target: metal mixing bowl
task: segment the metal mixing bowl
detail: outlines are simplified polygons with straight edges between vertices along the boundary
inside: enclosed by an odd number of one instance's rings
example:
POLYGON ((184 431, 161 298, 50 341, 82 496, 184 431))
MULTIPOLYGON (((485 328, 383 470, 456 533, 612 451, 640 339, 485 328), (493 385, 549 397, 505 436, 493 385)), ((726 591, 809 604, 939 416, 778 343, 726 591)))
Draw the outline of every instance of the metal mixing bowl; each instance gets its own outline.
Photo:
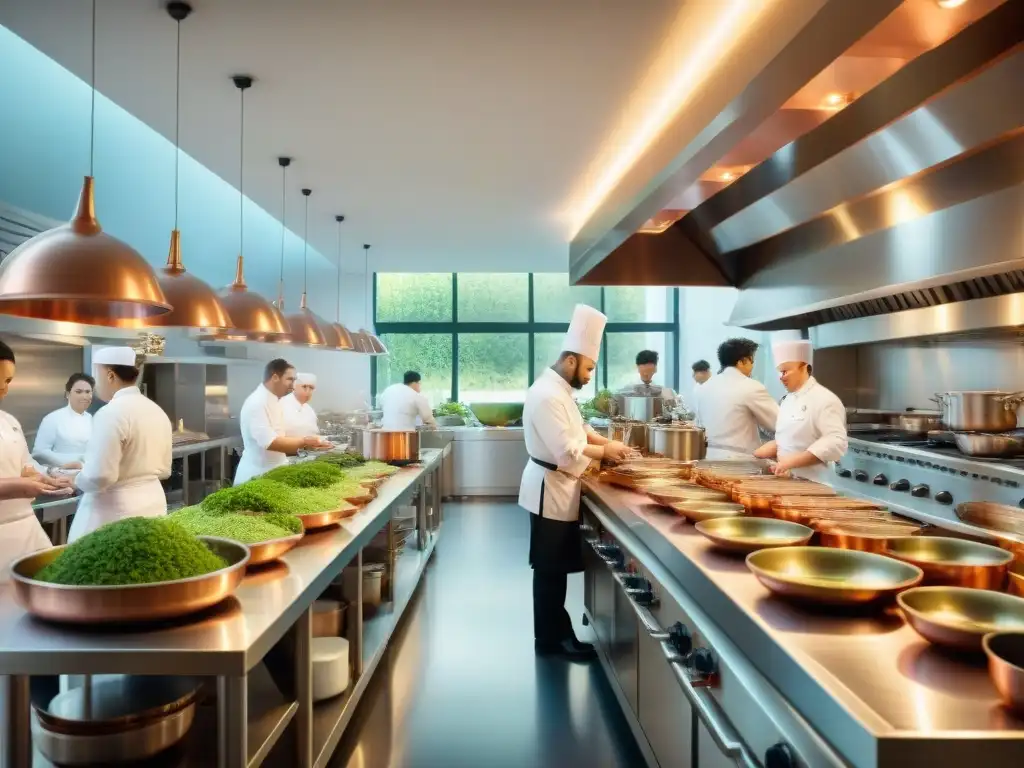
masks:
POLYGON ((805 544, 814 534, 813 530, 801 524, 767 518, 739 517, 733 517, 708 520, 697 523, 696 529, 710 541, 716 548, 744 554, 766 548, 783 547, 805 544))
POLYGON ((910 625, 924 638, 933 644, 964 651, 981 652, 983 638, 986 634, 1010 630, 1024 631, 1024 599, 990 590, 951 586, 916 587, 901 594, 896 598, 910 625))
POLYGON ((768 589, 782 597, 805 603, 829 605, 863 605, 882 602, 892 598, 896 593, 914 586, 923 578, 923 572, 915 566, 881 555, 851 550, 803 546, 805 547, 785 547, 758 551, 746 556, 747 566, 768 589))
POLYGON ((885 548, 884 554, 918 566, 924 573, 924 585, 950 585, 982 589, 1001 590, 1006 582, 1008 567, 1013 558, 1011 553, 997 547, 957 538, 930 536, 910 536, 890 539, 885 548))

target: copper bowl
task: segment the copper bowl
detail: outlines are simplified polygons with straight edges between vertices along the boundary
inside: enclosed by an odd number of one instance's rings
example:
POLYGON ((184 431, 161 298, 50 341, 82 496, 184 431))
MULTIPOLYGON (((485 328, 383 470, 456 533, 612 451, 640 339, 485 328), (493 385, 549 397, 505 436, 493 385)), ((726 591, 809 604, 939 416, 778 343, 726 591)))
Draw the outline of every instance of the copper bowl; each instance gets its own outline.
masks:
POLYGON ((741 505, 729 502, 693 500, 688 500, 670 505, 672 509, 691 522, 695 523, 707 520, 741 516, 745 514, 745 508, 741 505))
POLYGON ((297 515, 303 524, 304 530, 312 530, 327 527, 355 514, 359 511, 359 507, 351 506, 351 507, 312 513, 304 515, 297 515))
POLYGON ((1004 705, 1019 714, 1024 715, 1024 632, 1014 631, 1012 632, 999 632, 987 634, 982 641, 982 647, 988 659, 989 673, 1004 705))
POLYGON ((729 501, 725 493, 692 485, 667 487, 647 491, 647 495, 660 506, 670 507, 674 504, 687 501, 711 501, 724 502, 729 501))
POLYGON ((883 521, 838 521, 830 520, 824 521, 816 520, 810 525, 820 532, 821 546, 885 554, 887 545, 894 539, 911 537, 920 531, 920 526, 910 523, 883 521))
POLYGON ((990 590, 951 586, 930 586, 911 589, 898 596, 898 602, 909 623, 923 638, 936 645, 963 651, 981 652, 983 637, 989 633, 1007 631, 1024 631, 1024 599, 990 590))
POLYGON ((781 495, 805 495, 813 497, 830 497, 835 495, 835 491, 827 486, 805 481, 798 481, 807 488, 796 488, 786 485, 773 488, 760 485, 756 486, 741 484, 734 487, 731 493, 733 501, 743 504, 750 512, 771 515, 773 506, 773 501, 781 495))
POLYGON ((1024 598, 1024 562, 1015 559, 1008 567, 1008 593, 1024 598))
POLYGON ((884 554, 920 567, 924 573, 924 585, 949 585, 1001 591, 1006 583, 1008 567, 1013 558, 1012 554, 997 547, 958 538, 930 536, 892 538, 886 546, 884 554))
POLYGON ((879 604, 892 599, 899 592, 914 586, 923 578, 923 572, 915 566, 876 554, 851 550, 804 546, 775 548, 752 553, 746 557, 746 565, 767 588, 781 597, 803 603, 838 606, 879 604))
POLYGON ((369 503, 375 498, 375 494, 363 492, 364 493, 345 496, 344 500, 350 504, 357 506, 357 507, 364 506, 369 503))
POLYGON ((732 517, 707 520, 696 523, 696 529, 703 535, 718 549, 744 554, 767 548, 787 547, 806 544, 814 534, 813 530, 800 524, 766 518, 742 517, 732 517))
POLYGON ((847 497, 833 496, 780 495, 773 498, 771 504, 771 512, 776 517, 797 522, 801 522, 812 517, 815 512, 825 513, 835 509, 872 511, 879 512, 886 510, 883 506, 876 503, 847 497))
POLYGON ((957 517, 967 523, 992 530, 1024 537, 1024 514, 1019 507, 999 504, 992 502, 965 502, 958 505, 955 510, 957 517))
POLYGON ((144 622, 176 618, 209 608, 232 594, 244 578, 250 556, 248 547, 238 542, 217 537, 199 536, 200 540, 228 562, 227 566, 211 573, 190 578, 151 584, 115 586, 102 585, 98 586, 62 585, 34 580, 33 576, 58 556, 66 547, 60 546, 34 553, 16 560, 11 566, 11 577, 17 602, 30 614, 56 622, 82 624, 144 622))
POLYGON ((260 566, 277 560, 286 553, 295 547, 303 537, 303 532, 289 536, 260 542, 247 545, 250 551, 248 567, 260 566))

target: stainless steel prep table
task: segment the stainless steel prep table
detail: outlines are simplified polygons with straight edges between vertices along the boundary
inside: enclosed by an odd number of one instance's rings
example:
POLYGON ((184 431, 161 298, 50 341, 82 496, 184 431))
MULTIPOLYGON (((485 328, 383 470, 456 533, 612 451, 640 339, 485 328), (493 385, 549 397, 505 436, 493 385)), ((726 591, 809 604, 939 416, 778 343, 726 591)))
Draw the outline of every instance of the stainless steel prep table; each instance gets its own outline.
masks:
POLYGON ((450 473, 445 484, 446 495, 457 497, 480 497, 518 496, 522 473, 528 460, 522 427, 443 427, 436 431, 426 431, 420 436, 423 443, 432 447, 439 447, 451 442, 450 473))
POLYGON ((298 547, 284 556, 282 563, 249 573, 236 593, 205 617, 191 623, 187 618, 172 627, 129 631, 93 631, 45 623, 26 614, 15 602, 10 586, 0 587, 0 675, 7 676, 0 691, 5 711, 0 756, 4 768, 24 768, 33 763, 29 730, 28 675, 91 674, 174 674, 217 677, 217 750, 206 744, 203 758, 189 757, 187 764, 243 768, 260 765, 293 719, 296 749, 287 762, 304 767, 326 765, 432 553, 442 519, 438 479, 441 451, 423 450, 420 465, 403 469, 381 486, 377 498, 340 526, 307 535, 298 547), (417 497, 417 522, 421 530, 420 547, 400 557, 395 575, 393 607, 364 622, 359 609, 349 631, 354 674, 349 693, 321 705, 312 706, 309 649, 312 604, 348 563, 361 564, 362 548, 391 521, 392 507, 408 503, 414 493, 417 497), (296 645, 295 701, 267 700, 249 685, 249 674, 289 631, 296 645))
POLYGON ((773 597, 746 568, 744 560, 716 553, 690 523, 651 504, 646 497, 588 479, 584 489, 584 512, 607 526, 645 570, 661 575, 662 587, 706 617, 727 640, 848 764, 860 768, 887 768, 900 765, 958 766, 963 764, 994 765, 1020 764, 1024 757, 1024 723, 1001 707, 983 661, 968 661, 941 653, 919 637, 894 609, 884 615, 828 613, 797 608, 773 597))

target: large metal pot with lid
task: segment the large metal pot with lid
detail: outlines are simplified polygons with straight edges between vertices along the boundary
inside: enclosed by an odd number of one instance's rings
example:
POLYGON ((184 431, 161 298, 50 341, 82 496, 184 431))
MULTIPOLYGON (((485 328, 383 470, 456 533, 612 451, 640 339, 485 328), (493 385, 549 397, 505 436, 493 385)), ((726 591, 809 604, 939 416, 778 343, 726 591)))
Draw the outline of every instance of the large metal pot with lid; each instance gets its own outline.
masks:
POLYGON ((417 430, 401 431, 396 431, 377 429, 369 429, 362 432, 362 454, 366 459, 379 461, 398 466, 408 465, 419 461, 420 447, 420 436, 417 430))
POLYGON ((936 394, 936 398, 942 408, 942 422, 946 429, 956 432, 1001 432, 1013 430, 1017 427, 1017 409, 1024 400, 1024 392, 995 391, 954 391, 936 394))
POLYGON ((648 435, 647 448, 649 453, 661 455, 681 461, 694 461, 703 459, 706 454, 707 442, 704 428, 688 425, 661 425, 653 424, 648 426, 648 435))
POLYGON ((614 416, 631 421, 649 422, 663 415, 664 401, 662 397, 658 396, 623 394, 615 394, 613 401, 614 416))

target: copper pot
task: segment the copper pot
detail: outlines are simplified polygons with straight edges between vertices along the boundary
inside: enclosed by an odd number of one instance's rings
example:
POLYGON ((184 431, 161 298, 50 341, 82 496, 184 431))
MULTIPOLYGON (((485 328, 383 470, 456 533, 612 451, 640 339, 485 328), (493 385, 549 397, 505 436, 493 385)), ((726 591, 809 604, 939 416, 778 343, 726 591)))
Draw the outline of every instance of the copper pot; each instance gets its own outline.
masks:
POLYGON ((394 431, 373 429, 362 431, 362 455, 369 460, 375 460, 399 466, 411 464, 419 461, 420 447, 420 433, 414 430, 402 431, 394 431))
POLYGON ((888 542, 884 554, 918 566, 924 573, 923 583, 927 585, 948 585, 1000 591, 1006 583, 1008 568, 1014 555, 997 547, 952 537, 927 536, 910 538, 896 538, 888 542))

